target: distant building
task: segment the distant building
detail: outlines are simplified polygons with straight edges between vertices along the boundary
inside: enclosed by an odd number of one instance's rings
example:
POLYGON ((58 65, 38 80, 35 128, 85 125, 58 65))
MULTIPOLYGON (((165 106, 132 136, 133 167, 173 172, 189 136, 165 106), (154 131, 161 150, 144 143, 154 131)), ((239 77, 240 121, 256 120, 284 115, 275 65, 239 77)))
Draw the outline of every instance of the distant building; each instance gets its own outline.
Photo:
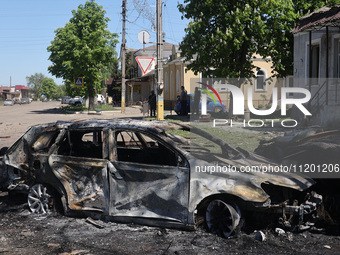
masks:
MULTIPOLYGON (((169 110, 173 109, 177 97, 181 92, 181 86, 184 86, 189 94, 193 94, 196 87, 191 84, 193 80, 199 81, 201 74, 196 74, 187 68, 191 61, 185 61, 185 58, 180 56, 179 46, 164 42, 162 47, 163 53, 163 87, 164 109, 169 110)), ((151 90, 155 90, 156 84, 155 70, 156 66, 156 44, 152 46, 137 50, 131 50, 131 62, 136 76, 126 80, 128 102, 133 103, 147 100, 150 94, 151 90), (144 74, 136 61, 136 57, 149 57, 154 59, 144 74)), ((255 54, 252 59, 253 63, 256 67, 253 74, 257 77, 252 83, 243 83, 241 87, 247 99, 248 87, 252 86, 254 107, 262 105, 270 104, 272 97, 272 92, 274 87, 280 87, 286 85, 276 81, 269 82, 268 80, 272 75, 272 63, 270 58, 265 59, 255 54)), ((229 97, 229 93, 219 89, 223 101, 227 104, 229 97)), ((247 100, 244 105, 247 107, 247 100)), ((278 95, 279 100, 281 95, 278 95)))
POLYGON ((30 91, 29 87, 22 85, 15 85, 14 87, 6 86, 1 86, 0 89, 0 96, 3 100, 8 99, 12 99, 16 97, 18 98, 22 98, 29 97, 30 95, 30 91))
MULTIPOLYGON (((132 54, 131 55, 131 61, 134 72, 132 73, 137 74, 136 77, 132 77, 126 81, 127 89, 128 102, 133 103, 137 101, 143 101, 147 100, 152 90, 155 90, 156 83, 155 76, 155 71, 157 58, 156 53, 156 45, 152 45, 143 49, 135 50, 131 50, 132 54), (149 67, 144 74, 139 66, 137 60, 136 62, 136 57, 148 57, 153 59, 149 67)), ((166 61, 172 53, 173 44, 165 42, 163 42, 162 46, 162 50, 163 60, 166 61)))
MULTIPOLYGON (((169 108, 173 109, 173 107, 177 97, 181 92, 181 86, 183 85, 189 94, 193 94, 196 86, 199 86, 198 81, 200 81, 200 77, 204 79, 206 77, 202 77, 201 73, 193 74, 195 73, 187 68, 191 61, 185 61, 185 58, 180 56, 180 52, 177 46, 174 45, 172 49, 172 53, 165 64, 163 66, 164 90, 164 101, 165 109, 169 108)), ((241 90, 244 92, 245 98, 245 107, 248 107, 247 97, 248 93, 248 88, 251 87, 253 94, 253 104, 256 108, 262 105, 264 106, 271 103, 273 87, 282 87, 284 84, 280 81, 274 80, 270 82, 268 80, 272 75, 272 63, 270 58, 265 59, 258 55, 254 55, 252 60, 255 67, 253 71, 256 78, 250 82, 245 82, 240 85, 241 90)), ((217 90, 222 100, 226 105, 228 110, 230 94, 221 88, 217 90)), ((214 83, 218 84, 223 81, 214 80, 214 83)), ((280 99, 281 95, 279 94, 278 98, 280 99)))
POLYGON ((19 98, 26 98, 30 97, 30 91, 29 87, 22 85, 15 85, 15 92, 19 92, 19 98))

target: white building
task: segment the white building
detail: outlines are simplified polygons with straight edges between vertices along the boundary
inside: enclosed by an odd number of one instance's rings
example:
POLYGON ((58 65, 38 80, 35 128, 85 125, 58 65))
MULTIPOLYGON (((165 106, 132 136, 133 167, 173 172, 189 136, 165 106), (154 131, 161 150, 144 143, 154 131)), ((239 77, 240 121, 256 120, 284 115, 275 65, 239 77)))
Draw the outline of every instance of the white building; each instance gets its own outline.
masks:
POLYGON ((312 119, 315 124, 320 124, 324 126, 339 126, 340 120, 340 26, 340 4, 333 7, 324 7, 312 13, 301 18, 300 22, 293 32, 294 36, 294 86, 308 88, 312 95, 312 99, 309 102, 308 108, 312 115, 312 119))

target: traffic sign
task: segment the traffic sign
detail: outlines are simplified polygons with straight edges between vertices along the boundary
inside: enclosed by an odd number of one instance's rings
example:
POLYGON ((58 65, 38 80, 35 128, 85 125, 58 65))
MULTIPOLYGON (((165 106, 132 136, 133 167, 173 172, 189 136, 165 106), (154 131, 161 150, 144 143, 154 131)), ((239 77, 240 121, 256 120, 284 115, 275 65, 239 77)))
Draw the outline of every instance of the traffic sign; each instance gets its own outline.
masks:
POLYGON ((150 34, 145 30, 143 30, 139 32, 138 35, 138 39, 140 43, 145 44, 146 44, 150 42, 150 34))
POLYGON ((77 77, 75 78, 74 79, 74 87, 83 87, 84 85, 84 78, 82 77, 77 77))
POLYGON ((140 67, 143 72, 144 75, 149 68, 151 64, 154 59, 155 58, 149 57, 136 57, 136 61, 137 61, 140 67))

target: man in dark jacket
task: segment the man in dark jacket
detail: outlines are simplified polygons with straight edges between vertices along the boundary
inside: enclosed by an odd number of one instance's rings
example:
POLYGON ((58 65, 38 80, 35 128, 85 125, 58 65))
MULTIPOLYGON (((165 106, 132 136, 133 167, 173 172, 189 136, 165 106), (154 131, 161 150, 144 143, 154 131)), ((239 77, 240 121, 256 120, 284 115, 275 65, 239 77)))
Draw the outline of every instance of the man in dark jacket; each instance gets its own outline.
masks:
POLYGON ((150 95, 149 98, 148 103, 149 101, 150 116, 156 116, 156 96, 153 90, 152 90, 150 95))
POLYGON ((181 86, 181 90, 182 90, 180 97, 181 107, 181 115, 186 115, 188 114, 187 107, 187 92, 184 87, 185 86, 181 86))

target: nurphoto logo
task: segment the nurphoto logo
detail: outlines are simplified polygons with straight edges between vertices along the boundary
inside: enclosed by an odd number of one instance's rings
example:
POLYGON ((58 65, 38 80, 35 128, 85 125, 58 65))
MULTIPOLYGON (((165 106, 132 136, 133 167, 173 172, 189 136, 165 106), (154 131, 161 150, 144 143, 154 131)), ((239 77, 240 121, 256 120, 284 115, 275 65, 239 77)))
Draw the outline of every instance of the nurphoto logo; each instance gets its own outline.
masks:
POLYGON ((256 81, 251 83, 246 80, 242 83, 233 80, 226 82, 220 82, 224 79, 214 78, 207 81, 197 81, 190 83, 201 91, 201 114, 204 115, 213 108, 206 109, 209 104, 214 104, 215 107, 220 106, 228 112, 229 117, 224 119, 213 119, 213 128, 217 125, 227 125, 231 127, 237 123, 229 116, 239 116, 243 119, 243 126, 259 128, 257 127, 269 126, 274 127, 275 123, 280 123, 283 128, 292 128, 298 126, 298 120, 290 117, 289 109, 293 109, 301 116, 307 117, 313 115, 307 106, 311 99, 311 93, 307 88, 299 87, 285 86, 283 82, 277 80, 269 82, 265 81, 265 86, 261 89, 257 89, 255 85, 256 81), (246 113, 250 116, 260 116, 262 119, 257 118, 253 119, 246 118, 246 113), (209 85, 209 83, 214 85, 209 85))

